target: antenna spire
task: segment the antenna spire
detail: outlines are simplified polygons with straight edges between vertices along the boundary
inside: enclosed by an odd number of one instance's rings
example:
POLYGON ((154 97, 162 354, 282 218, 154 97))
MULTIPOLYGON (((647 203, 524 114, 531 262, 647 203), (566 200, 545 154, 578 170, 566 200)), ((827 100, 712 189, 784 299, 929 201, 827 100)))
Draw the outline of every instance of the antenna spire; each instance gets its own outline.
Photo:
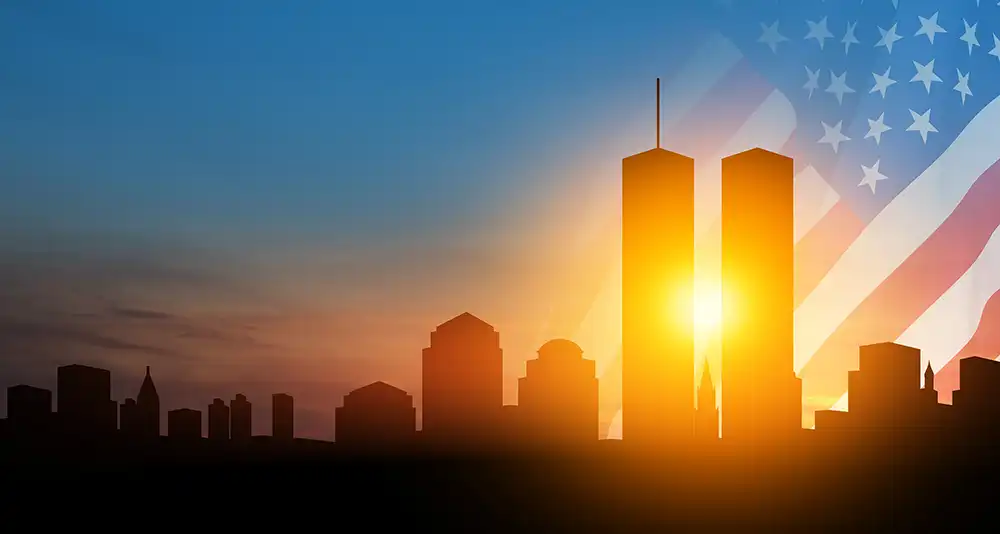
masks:
POLYGON ((660 135, 661 135, 660 118, 661 115, 660 110, 660 79, 658 76, 656 79, 656 147, 657 149, 661 148, 660 135))

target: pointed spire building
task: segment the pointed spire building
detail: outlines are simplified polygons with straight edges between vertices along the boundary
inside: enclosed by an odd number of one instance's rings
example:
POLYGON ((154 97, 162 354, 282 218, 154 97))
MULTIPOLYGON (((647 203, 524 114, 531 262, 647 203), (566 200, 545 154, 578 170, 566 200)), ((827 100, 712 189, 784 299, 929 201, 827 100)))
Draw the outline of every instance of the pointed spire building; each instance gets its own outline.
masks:
POLYGON ((924 386, 921 391, 926 400, 924 401, 930 404, 938 404, 938 395, 935 386, 934 378, 935 378, 934 372, 929 361, 928 362, 924 374, 924 386))
POLYGON ((160 436, 160 402, 158 394, 150 373, 150 367, 147 366, 145 375, 136 399, 135 410, 135 419, 136 429, 139 436, 145 438, 155 438, 160 436))
POLYGON ((719 412, 716 400, 716 391, 711 376, 707 359, 704 364, 701 381, 697 393, 698 398, 696 414, 695 431, 696 437, 700 440, 714 440, 719 439, 719 412))

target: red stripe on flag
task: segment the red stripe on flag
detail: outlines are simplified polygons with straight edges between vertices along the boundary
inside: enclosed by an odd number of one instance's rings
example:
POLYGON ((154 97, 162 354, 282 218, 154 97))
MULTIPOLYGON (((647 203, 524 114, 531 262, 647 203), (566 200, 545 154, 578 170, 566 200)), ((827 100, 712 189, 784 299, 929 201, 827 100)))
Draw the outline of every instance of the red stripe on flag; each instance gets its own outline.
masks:
POLYGON ((960 360, 968 357, 977 356, 993 359, 1000 353, 1000 292, 996 292, 989 299, 983 311, 977 330, 969 341, 935 376, 935 385, 940 402, 951 403, 952 392, 960 386, 960 360))
POLYGON ((836 203, 821 219, 796 245, 795 254, 795 306, 797 307, 820 282, 862 232, 866 225, 848 206, 844 201, 836 203))
POLYGON ((857 368, 859 345, 895 340, 918 318, 974 263, 1000 222, 1000 210, 996 209, 995 199, 1000 197, 1000 164, 995 164, 977 180, 955 210, 935 232, 859 305, 812 357, 802 370, 804 395, 816 409, 830 408, 847 390, 847 370, 857 368))
POLYGON ((670 129, 679 134, 671 137, 676 140, 668 149, 696 159, 715 157, 729 139, 735 134, 775 89, 758 74, 747 59, 743 58, 718 82, 708 92, 703 95, 698 104, 670 129), (719 135, 728 136, 723 140, 719 135))

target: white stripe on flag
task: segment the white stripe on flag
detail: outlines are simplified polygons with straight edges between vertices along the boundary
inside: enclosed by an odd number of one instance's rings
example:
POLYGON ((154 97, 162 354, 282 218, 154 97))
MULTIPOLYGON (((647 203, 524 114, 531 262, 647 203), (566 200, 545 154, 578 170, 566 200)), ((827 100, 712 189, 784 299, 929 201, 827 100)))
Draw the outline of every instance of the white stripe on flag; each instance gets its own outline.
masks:
POLYGON ((898 338, 896 342, 921 349, 922 355, 921 369, 929 360, 934 370, 940 370, 971 340, 977 329, 987 301, 1000 287, 1000 228, 993 233, 982 252, 970 268, 916 321, 898 338))
POLYGON ((812 166, 808 166, 795 176, 795 195, 794 206, 795 218, 794 229, 795 241, 797 242, 813 228, 834 206, 841 198, 836 191, 812 166))
POLYGON ((953 211, 973 184, 1000 156, 1000 151, 983 144, 981 140, 990 137, 1000 119, 1000 100, 994 100, 976 116, 948 149, 924 172, 892 201, 867 227, 796 310, 795 368, 797 373, 854 309, 924 242, 953 211))

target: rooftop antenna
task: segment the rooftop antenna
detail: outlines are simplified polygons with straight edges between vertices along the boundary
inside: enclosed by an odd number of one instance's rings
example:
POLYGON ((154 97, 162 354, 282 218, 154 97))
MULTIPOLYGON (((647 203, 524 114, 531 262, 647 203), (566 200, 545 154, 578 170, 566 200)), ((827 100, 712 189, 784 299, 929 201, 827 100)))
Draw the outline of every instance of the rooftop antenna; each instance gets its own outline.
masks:
POLYGON ((661 148, 660 135, 661 131, 660 122, 660 79, 658 76, 656 79, 656 147, 657 149, 661 148))

